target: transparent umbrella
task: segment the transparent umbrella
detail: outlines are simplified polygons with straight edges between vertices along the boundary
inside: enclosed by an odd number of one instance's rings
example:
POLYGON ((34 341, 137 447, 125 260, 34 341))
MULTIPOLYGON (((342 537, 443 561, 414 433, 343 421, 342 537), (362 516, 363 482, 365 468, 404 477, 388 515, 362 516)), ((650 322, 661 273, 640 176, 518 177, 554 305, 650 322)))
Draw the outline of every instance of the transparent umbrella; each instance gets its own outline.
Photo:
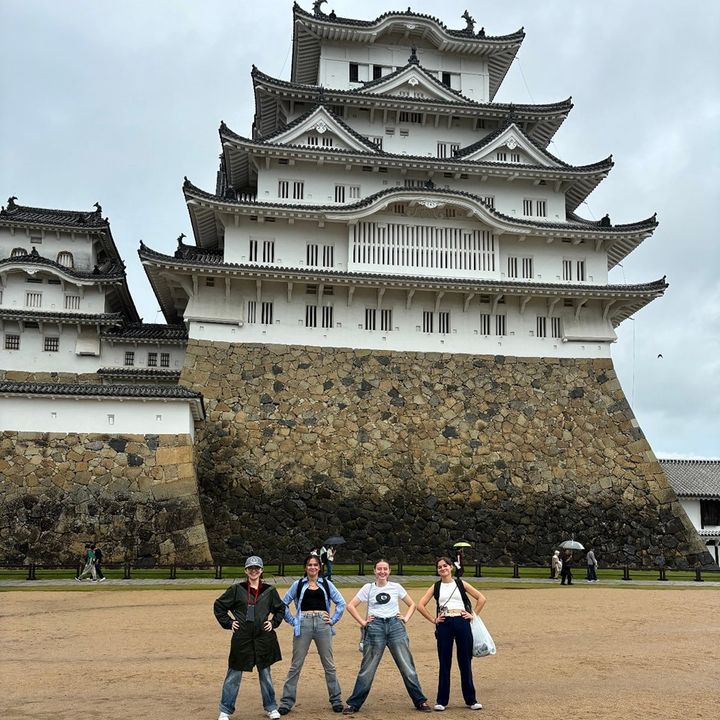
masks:
POLYGON ((561 543, 560 546, 561 548, 575 550, 584 550, 584 546, 580 543, 572 539, 571 540, 567 540, 561 543))

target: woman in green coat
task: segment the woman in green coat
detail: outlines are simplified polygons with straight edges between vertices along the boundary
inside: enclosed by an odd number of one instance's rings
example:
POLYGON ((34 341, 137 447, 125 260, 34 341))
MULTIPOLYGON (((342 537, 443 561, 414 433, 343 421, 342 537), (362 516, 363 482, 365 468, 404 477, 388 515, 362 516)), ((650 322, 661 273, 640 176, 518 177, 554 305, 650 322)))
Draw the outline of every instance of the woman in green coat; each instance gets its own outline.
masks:
POLYGON ((245 563, 246 581, 234 584, 214 603, 214 614, 221 627, 233 631, 227 672, 223 685, 219 710, 219 720, 227 720, 234 712, 243 672, 258 668, 263 707, 271 720, 280 718, 275 698, 270 666, 281 659, 281 653, 275 630, 283 620, 285 607, 275 587, 262 582, 263 560, 257 556, 250 556, 245 563))

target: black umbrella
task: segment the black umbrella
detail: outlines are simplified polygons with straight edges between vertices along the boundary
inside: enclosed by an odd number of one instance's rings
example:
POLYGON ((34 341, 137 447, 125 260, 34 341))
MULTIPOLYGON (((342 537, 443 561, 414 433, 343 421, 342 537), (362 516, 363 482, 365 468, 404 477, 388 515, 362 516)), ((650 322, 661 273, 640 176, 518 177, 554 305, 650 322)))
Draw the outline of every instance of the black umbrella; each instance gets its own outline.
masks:
POLYGON ((343 544, 347 541, 341 536, 332 536, 323 541, 323 546, 335 546, 343 544))

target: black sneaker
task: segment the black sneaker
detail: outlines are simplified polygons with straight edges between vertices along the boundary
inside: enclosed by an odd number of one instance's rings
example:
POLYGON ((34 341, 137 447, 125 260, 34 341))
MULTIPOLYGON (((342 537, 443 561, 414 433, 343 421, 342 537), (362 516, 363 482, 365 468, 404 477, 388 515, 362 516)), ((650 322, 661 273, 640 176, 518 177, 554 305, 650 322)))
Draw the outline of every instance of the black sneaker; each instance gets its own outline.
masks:
POLYGON ((347 715, 354 714, 358 712, 358 709, 355 708, 349 705, 346 705, 342 710, 342 715, 347 715))
POLYGON ((282 706, 278 708, 278 711, 281 716, 285 716, 286 715, 290 712, 290 708, 282 707, 282 706))
POLYGON ((344 708, 342 704, 337 704, 332 706, 332 708, 333 712, 338 713, 342 713, 344 708))
POLYGON ((417 711, 424 712, 432 712, 432 708, 431 708, 426 701, 415 706, 417 711))

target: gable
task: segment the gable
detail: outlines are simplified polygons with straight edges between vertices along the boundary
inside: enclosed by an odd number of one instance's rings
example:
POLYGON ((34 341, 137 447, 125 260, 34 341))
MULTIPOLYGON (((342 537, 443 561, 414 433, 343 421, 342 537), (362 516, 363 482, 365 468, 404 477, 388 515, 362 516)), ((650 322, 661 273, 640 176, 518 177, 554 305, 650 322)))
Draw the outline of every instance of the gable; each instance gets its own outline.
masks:
POLYGON ((465 160, 489 162, 504 162, 518 164, 538 165, 544 167, 559 167, 559 163, 532 143, 514 123, 485 143, 481 142, 477 148, 469 152, 460 151, 459 155, 465 160))
POLYGON ((390 95, 398 97, 407 97, 412 99, 431 100, 454 103, 463 100, 462 96, 446 87, 423 71, 418 65, 411 65, 395 73, 368 84, 361 90, 361 94, 390 95))
POLYGON ((373 151, 377 152, 377 147, 370 142, 356 135, 324 107, 320 106, 306 116, 296 121, 287 129, 271 138, 274 143, 320 149, 333 149, 359 151, 364 152, 373 151))

